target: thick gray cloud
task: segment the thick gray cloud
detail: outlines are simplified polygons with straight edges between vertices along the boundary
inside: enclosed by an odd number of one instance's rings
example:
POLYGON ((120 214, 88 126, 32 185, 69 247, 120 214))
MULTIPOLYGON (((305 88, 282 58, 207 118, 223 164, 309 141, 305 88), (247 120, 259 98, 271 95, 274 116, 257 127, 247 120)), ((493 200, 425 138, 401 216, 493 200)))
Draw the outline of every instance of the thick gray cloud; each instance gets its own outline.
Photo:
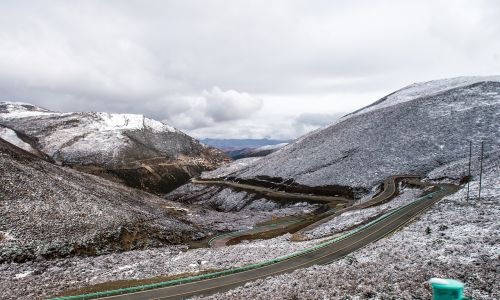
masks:
POLYGON ((246 93, 239 93, 233 90, 223 91, 217 87, 213 87, 211 91, 204 91, 203 95, 206 100, 207 112, 212 119, 216 121, 225 121, 243 118, 249 114, 249 113, 259 109, 262 107, 262 100, 258 98, 253 97, 246 93))
POLYGON ((140 113, 169 122, 195 136, 240 137, 294 137, 322 124, 312 124, 306 120, 307 114, 333 115, 359 108, 405 85, 418 81, 465 75, 492 75, 500 71, 500 1, 439 0, 409 1, 401 0, 361 1, 278 1, 166 1, 12 1, 0 1, 0 99, 25 101, 62 111, 89 110, 140 113))

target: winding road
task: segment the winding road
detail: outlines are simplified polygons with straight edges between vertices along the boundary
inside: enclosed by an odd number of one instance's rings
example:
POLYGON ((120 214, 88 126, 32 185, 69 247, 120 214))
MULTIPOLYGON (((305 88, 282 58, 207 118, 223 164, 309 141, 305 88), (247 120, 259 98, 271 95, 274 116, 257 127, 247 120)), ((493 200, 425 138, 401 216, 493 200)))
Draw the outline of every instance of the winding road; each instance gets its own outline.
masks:
POLYGON ((194 178, 190 181, 197 184, 218 185, 224 185, 230 187, 241 189, 251 192, 258 193, 263 194, 261 195, 277 198, 283 198, 290 201, 304 202, 304 199, 307 199, 308 201, 322 203, 335 206, 338 204, 352 204, 353 200, 338 196, 326 196, 296 193, 275 190, 270 188, 235 182, 216 179, 212 180, 208 179, 199 179, 194 178))
POLYGON ((412 175, 396 175, 387 177, 384 181, 382 191, 369 200, 353 206, 353 200, 341 197, 321 196, 285 192, 228 181, 216 180, 201 180, 193 179, 192 182, 199 184, 208 184, 225 185, 231 187, 236 187, 251 192, 264 192, 273 196, 277 194, 284 197, 289 195, 301 200, 318 201, 318 199, 327 204, 330 209, 317 215, 307 215, 303 217, 299 217, 294 221, 288 221, 262 226, 258 226, 252 229, 227 233, 216 236, 209 240, 209 245, 214 248, 222 247, 237 243, 242 240, 249 240, 280 235, 287 232, 294 233, 294 240, 298 241, 304 239, 303 233, 309 231, 326 222, 347 211, 366 208, 382 204, 388 201, 398 194, 397 182, 404 180, 416 180, 420 176, 412 175))
MULTIPOLYGON (((458 186, 447 184, 432 185, 428 183, 423 183, 414 179, 414 184, 432 186, 433 191, 429 191, 429 194, 420 197, 406 205, 393 210, 366 224, 352 230, 341 236, 318 245, 280 258, 248 266, 196 276, 180 280, 176 280, 154 285, 103 292, 96 294, 85 295, 90 297, 105 296, 101 299, 129 300, 150 299, 185 299, 197 295, 207 295, 218 292, 222 292, 242 285, 247 282, 294 271, 294 270, 320 264, 328 264, 349 254, 396 231, 410 222, 445 196, 457 192, 458 186), (132 292, 125 294, 117 294, 122 292, 132 292)), ((74 298, 65 297, 60 299, 82 299, 83 294, 74 298)))

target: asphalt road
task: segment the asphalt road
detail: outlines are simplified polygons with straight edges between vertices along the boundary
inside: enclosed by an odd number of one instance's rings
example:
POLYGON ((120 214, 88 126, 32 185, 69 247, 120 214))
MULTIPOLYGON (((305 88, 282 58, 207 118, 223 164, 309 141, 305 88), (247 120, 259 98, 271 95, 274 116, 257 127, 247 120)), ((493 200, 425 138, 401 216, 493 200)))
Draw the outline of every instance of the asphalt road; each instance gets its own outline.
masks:
MULTIPOLYGON (((316 216, 311 223, 311 218, 306 218, 292 222, 285 223, 275 226, 259 227, 244 231, 235 232, 228 234, 222 234, 213 238, 209 241, 209 245, 214 248, 223 247, 234 241, 240 241, 242 237, 248 240, 262 237, 257 233, 276 232, 278 235, 288 228, 294 230, 288 232, 295 232, 294 236, 295 240, 302 240, 304 232, 309 231, 320 225, 349 210, 362 209, 381 204, 388 201, 398 194, 397 183, 401 180, 416 180, 420 176, 412 175, 396 175, 387 177, 384 181, 383 187, 380 193, 369 200, 365 202, 338 210, 336 209, 326 211, 316 216)), ((197 181, 193 180, 194 184, 200 182, 214 184, 219 184, 222 182, 226 184, 232 184, 232 182, 209 180, 197 181)), ((248 187, 255 187, 248 185, 239 184, 239 188, 243 188, 248 190, 248 187)), ((298 194, 296 195, 302 195, 302 199, 308 199, 312 195, 298 194)), ((334 201, 338 201, 339 197, 333 197, 334 201)), ((346 202, 353 200, 345 199, 346 202)))
POLYGON ((302 202, 306 199, 309 201, 320 203, 324 203, 330 205, 334 207, 338 204, 343 204, 350 205, 354 201, 338 196, 325 196, 306 194, 285 192, 263 187, 229 181, 217 180, 202 180, 193 178, 191 182, 198 184, 219 185, 223 185, 236 188, 242 189, 247 191, 260 193, 272 197, 283 198, 289 201, 294 201, 302 202))
POLYGON ((442 189, 434 194, 432 198, 424 198, 405 207, 390 216, 355 233, 342 240, 329 245, 277 263, 255 269, 224 276, 173 286, 102 298, 106 299, 134 300, 143 299, 185 299, 195 295, 207 295, 228 290, 244 284, 246 282, 258 279, 294 271, 294 270, 320 264, 327 264, 339 259, 371 243, 380 239, 402 227, 424 211, 433 205, 443 197, 456 191, 457 187, 453 185, 439 185, 442 189))

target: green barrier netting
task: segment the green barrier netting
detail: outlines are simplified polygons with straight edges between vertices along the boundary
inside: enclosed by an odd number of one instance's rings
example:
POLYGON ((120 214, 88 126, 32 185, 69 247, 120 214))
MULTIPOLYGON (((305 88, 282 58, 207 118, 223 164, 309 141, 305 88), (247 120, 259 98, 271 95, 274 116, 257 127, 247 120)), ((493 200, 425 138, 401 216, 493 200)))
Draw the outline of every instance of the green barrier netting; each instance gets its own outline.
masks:
POLYGON ((385 219, 399 211, 424 199, 432 198, 433 195, 443 190, 440 186, 437 191, 422 196, 407 204, 392 210, 374 220, 373 220, 366 224, 357 227, 338 237, 326 240, 316 245, 285 255, 261 262, 233 268, 230 269, 192 276, 155 283, 134 286, 130 287, 104 291, 78 295, 57 297, 48 300, 89 299, 106 296, 110 296, 116 294, 128 293, 160 287, 164 287, 196 281, 204 279, 208 279, 241 272, 250 270, 270 265, 276 263, 325 247, 348 237, 356 233, 385 219))

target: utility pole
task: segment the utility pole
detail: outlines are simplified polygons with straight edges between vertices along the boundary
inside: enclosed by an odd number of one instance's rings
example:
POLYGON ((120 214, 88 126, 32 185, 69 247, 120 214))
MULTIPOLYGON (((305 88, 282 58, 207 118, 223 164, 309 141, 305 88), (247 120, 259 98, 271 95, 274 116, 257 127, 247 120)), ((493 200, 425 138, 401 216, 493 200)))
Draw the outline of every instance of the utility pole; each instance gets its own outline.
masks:
POLYGON ((469 158, 468 169, 467 186, 467 202, 469 202, 469 192, 470 188, 471 174, 471 165, 472 147, 472 141, 469 141, 469 158))
POLYGON ((482 141, 481 144, 481 150, 480 165, 480 169, 479 186, 479 194, 478 199, 480 202, 481 196, 481 188, 482 182, 483 164, 483 155, 484 145, 484 141, 482 141))

